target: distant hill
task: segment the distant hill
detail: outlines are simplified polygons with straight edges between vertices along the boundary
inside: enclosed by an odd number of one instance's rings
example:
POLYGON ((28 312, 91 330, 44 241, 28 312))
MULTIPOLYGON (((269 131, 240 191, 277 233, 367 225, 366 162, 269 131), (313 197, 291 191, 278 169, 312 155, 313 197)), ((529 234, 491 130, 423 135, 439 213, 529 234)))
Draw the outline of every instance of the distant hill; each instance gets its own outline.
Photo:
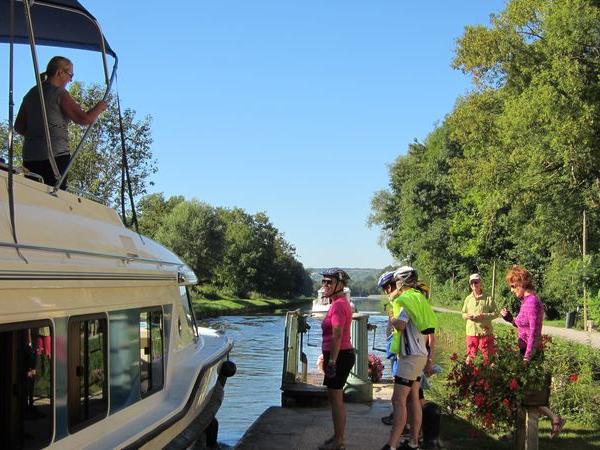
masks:
MULTIPOLYGON (((377 282, 378 278, 383 271, 383 269, 366 268, 342 268, 348 273, 351 278, 349 286, 353 296, 365 296, 377 294, 382 294, 377 286, 377 282)), ((320 274, 326 268, 308 268, 309 273, 313 283, 313 287, 315 291, 321 286, 320 280, 322 278, 320 274)))
MULTIPOLYGON (((352 280, 357 282, 362 281, 370 277, 378 278, 381 273, 382 273, 383 269, 363 268, 342 268, 348 273, 352 280)), ((320 273, 328 268, 308 268, 307 271, 309 271, 311 279, 314 281, 320 281, 321 277, 320 273)))

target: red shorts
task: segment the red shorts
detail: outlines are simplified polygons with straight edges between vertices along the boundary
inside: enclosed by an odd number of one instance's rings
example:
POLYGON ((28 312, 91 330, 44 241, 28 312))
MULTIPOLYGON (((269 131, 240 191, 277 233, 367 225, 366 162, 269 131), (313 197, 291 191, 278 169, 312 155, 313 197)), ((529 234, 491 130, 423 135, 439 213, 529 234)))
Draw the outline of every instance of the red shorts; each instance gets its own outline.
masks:
POLYGON ((483 356, 487 359, 489 355, 494 354, 495 350, 494 345, 494 335, 484 335, 482 336, 466 336, 467 354, 470 357, 475 357, 479 348, 483 356))

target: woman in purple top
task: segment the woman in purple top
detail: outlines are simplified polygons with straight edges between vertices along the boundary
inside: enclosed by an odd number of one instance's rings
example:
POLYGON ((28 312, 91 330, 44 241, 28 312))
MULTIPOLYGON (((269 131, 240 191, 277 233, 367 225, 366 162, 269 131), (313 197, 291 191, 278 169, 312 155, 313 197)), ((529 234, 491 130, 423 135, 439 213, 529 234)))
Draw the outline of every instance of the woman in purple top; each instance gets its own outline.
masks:
POLYGON ((322 324, 322 347, 325 375, 323 383, 328 389, 328 397, 331 408, 334 428, 334 436, 326 440, 319 450, 345 450, 344 437, 346 414, 343 398, 343 389, 350 371, 355 362, 355 355, 350 339, 350 330, 352 318, 352 310, 343 290, 350 278, 344 270, 337 268, 333 268, 322 272, 323 296, 330 299, 330 306, 322 324))
MULTIPOLYGON (((533 282, 530 274, 525 268, 515 265, 507 272, 506 279, 512 293, 522 301, 517 316, 513 319, 512 314, 505 307, 500 311, 503 318, 517 328, 518 340, 518 345, 524 362, 530 361, 540 349, 542 328, 544 312, 544 306, 537 296, 534 289, 533 282)), ((545 415, 551 419, 552 423, 551 437, 553 438, 559 435, 563 427, 565 422, 561 416, 552 412, 548 407, 544 406, 539 408, 540 413, 545 415)))

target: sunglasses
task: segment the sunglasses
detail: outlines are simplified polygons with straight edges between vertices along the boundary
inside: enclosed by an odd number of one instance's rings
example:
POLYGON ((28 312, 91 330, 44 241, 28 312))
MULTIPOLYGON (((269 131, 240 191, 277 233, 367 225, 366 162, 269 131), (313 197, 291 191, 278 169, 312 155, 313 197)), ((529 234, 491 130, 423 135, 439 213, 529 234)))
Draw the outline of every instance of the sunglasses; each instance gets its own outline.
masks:
POLYGON ((472 283, 470 284, 480 284, 480 280, 474 280, 470 282, 472 283))
POLYGON ((322 281, 321 279, 321 284, 324 285, 331 285, 334 281, 330 279, 323 279, 322 281))

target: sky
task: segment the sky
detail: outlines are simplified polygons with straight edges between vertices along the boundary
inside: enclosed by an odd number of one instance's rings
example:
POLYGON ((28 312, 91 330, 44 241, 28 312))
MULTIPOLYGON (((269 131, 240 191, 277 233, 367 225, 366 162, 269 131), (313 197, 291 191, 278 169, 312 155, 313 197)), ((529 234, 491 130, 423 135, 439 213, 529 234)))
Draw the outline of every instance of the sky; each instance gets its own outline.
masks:
MULTIPOLYGON (((472 88, 468 77, 450 67, 458 39, 467 25, 489 24, 490 13, 502 11, 506 2, 497 0, 375 0, 197 0, 192 2, 80 0, 98 20, 107 39, 119 58, 117 85, 122 107, 135 109, 138 120, 149 114, 152 118, 153 153, 159 168, 148 191, 194 198, 214 206, 243 208, 249 213, 264 212, 296 249, 299 260, 307 267, 382 268, 395 262, 388 250, 379 244, 380 229, 367 227, 373 194, 388 187, 388 166, 416 139, 421 141, 446 117, 458 99, 472 88)), ((99 53, 40 47, 37 55, 43 68, 50 57, 60 54, 74 61, 75 80, 85 83, 104 81, 99 53)), ((34 82, 29 47, 16 46, 15 109, 34 82)), ((0 70, 0 105, 8 105, 8 70, 0 70)), ((7 45, 0 48, 3 69, 8 67, 7 45)), ((0 120, 8 119, 8 106, 0 106, 0 120)))

